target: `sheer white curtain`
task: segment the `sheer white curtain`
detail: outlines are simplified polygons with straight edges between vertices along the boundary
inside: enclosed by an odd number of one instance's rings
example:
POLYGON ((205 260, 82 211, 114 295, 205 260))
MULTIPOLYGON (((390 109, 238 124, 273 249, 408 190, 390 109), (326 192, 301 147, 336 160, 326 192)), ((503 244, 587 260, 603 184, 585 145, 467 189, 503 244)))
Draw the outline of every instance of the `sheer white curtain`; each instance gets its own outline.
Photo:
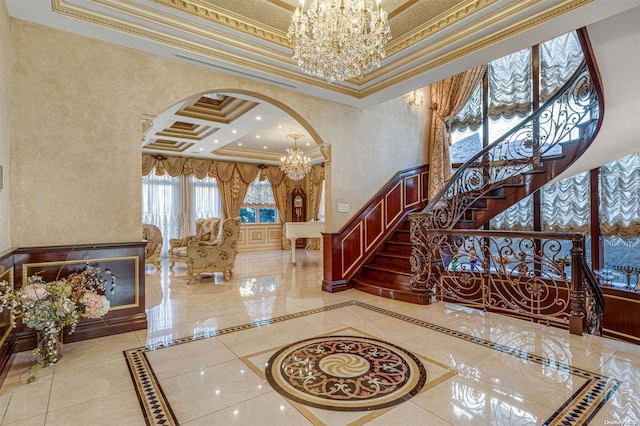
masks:
POLYGON ((261 206, 275 206, 275 200, 271 184, 267 178, 261 181, 260 180, 260 174, 249 186, 243 202, 244 205, 261 206))
POLYGON ((541 190, 541 213, 543 225, 543 231, 564 232, 577 232, 589 234, 590 230, 590 189, 589 172, 585 172, 575 176, 550 184, 544 186, 541 190))
POLYGON ((546 102, 560 87, 565 84, 578 67, 583 59, 584 55, 576 32, 573 31, 545 42, 540 45, 540 103, 546 102))
POLYGON ((490 229, 495 230, 524 231, 529 231, 533 230, 533 196, 528 196, 519 202, 513 205, 506 210, 494 217, 490 222, 490 229))
POLYGON ((216 217, 223 218, 223 210, 220 193, 216 178, 207 177, 200 179, 196 178, 195 175, 189 175, 187 179, 187 194, 188 199, 190 224, 189 227, 191 234, 195 233, 195 221, 199 218, 205 218, 216 217))
POLYGON ((181 234, 182 192, 182 176, 176 177, 171 177, 167 175, 157 176, 153 172, 148 175, 142 177, 142 204, 143 222, 152 224, 159 227, 163 236, 163 246, 161 256, 166 256, 169 245, 169 238, 179 238, 181 234))
POLYGON ((603 235, 613 240, 632 237, 640 238, 640 151, 611 163, 602 166, 600 176, 600 228, 603 235))

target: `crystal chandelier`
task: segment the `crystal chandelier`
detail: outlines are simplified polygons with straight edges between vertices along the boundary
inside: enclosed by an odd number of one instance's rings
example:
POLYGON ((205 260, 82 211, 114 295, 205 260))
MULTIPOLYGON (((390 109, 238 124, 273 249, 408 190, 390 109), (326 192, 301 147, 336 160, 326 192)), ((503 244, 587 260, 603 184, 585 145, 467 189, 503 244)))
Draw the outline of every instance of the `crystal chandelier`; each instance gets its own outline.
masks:
POLYGON ((330 82, 337 80, 341 81, 353 78, 360 78, 374 67, 379 67, 381 59, 385 57, 384 46, 391 37, 386 12, 381 8, 380 0, 376 0, 375 7, 372 0, 312 0, 308 10, 303 10, 305 0, 301 0, 294 13, 288 32, 288 38, 293 47, 294 53, 293 57, 305 73, 323 78, 330 82))
POLYGON ((281 157, 281 162, 280 169, 286 174, 288 178, 294 181, 297 181, 303 178, 311 169, 310 158, 303 155, 303 151, 297 147, 297 140, 305 136, 301 134, 289 134, 287 137, 294 140, 294 147, 290 149, 287 149, 287 156, 281 157))

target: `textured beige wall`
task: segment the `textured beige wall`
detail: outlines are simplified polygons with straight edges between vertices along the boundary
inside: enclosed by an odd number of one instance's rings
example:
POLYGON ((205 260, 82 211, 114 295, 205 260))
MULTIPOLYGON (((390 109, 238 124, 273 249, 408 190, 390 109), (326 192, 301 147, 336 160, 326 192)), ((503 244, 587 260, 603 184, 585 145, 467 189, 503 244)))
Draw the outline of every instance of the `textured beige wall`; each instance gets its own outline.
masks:
POLYGON ((141 209, 140 158, 140 113, 156 115, 178 101, 195 93, 238 89, 261 94, 289 106, 307 120, 325 142, 332 145, 332 161, 327 170, 329 189, 327 211, 335 211, 337 202, 350 203, 351 214, 332 214, 331 231, 337 231, 395 172, 424 162, 423 135, 424 117, 411 111, 402 98, 364 111, 275 87, 64 32, 19 20, 12 20, 11 36, 13 57, 11 161, 13 188, 11 194, 12 242, 15 246, 132 241, 140 238, 141 209))
POLYGON ((9 193, 10 195, 9 172, 10 120, 10 86, 11 78, 10 55, 10 21, 4 0, 0 0, 0 165, 3 169, 4 189, 0 191, 0 250, 8 248, 11 244, 9 227, 10 222, 9 193))

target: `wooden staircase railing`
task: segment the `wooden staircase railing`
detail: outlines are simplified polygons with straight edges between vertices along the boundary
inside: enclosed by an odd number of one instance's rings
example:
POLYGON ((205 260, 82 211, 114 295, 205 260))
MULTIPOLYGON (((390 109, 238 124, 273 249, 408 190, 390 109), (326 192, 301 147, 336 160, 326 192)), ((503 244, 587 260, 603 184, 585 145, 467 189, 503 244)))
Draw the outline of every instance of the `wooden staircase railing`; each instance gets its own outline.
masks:
MULTIPOLYGON (((585 152, 597 134, 601 124, 603 107, 601 86, 597 74, 591 72, 592 63, 586 51, 586 59, 563 87, 547 102, 516 127, 478 153, 457 170, 450 180, 422 212, 411 214, 411 239, 413 246, 411 259, 412 271, 411 288, 433 295, 441 282, 442 271, 446 270, 451 259, 441 257, 442 253, 437 250, 437 245, 453 243, 446 231, 454 228, 475 229, 489 222, 491 218, 535 191, 563 171, 585 152), (445 231, 440 233, 433 230, 445 231)), ((585 280, 591 294, 599 293, 600 289, 590 281, 585 280)), ((579 262, 573 273, 582 270, 579 262)))
MULTIPOLYGON (((420 211, 426 206, 428 191, 428 165, 424 165, 398 172, 338 233, 323 233, 323 262, 324 277, 322 285, 323 290, 330 292, 345 290, 349 287, 349 282, 354 275, 385 241, 388 237, 406 217, 409 212, 420 211)), ((410 245, 407 231, 407 245, 410 245)))

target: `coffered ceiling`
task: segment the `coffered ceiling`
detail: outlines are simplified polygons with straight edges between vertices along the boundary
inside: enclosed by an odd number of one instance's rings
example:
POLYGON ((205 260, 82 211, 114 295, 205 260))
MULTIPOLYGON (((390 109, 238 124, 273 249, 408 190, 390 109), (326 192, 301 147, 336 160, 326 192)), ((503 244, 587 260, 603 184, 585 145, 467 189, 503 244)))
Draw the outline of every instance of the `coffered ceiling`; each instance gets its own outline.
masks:
MULTIPOLYGON (((388 12, 392 38, 386 48, 386 58, 379 67, 360 79, 331 83, 305 74, 298 69, 286 36, 292 13, 300 0, 5 0, 11 16, 137 49, 354 106, 364 108, 395 98, 478 64, 619 13, 638 4, 638 0, 382 0, 382 7, 388 12)), ((306 133, 297 123, 277 108, 246 96, 213 94, 184 101, 153 119, 153 126, 147 129, 143 151, 226 159, 275 162, 292 143, 284 136, 288 133, 306 133)), ((317 162, 323 159, 308 135, 301 143, 317 162)))

